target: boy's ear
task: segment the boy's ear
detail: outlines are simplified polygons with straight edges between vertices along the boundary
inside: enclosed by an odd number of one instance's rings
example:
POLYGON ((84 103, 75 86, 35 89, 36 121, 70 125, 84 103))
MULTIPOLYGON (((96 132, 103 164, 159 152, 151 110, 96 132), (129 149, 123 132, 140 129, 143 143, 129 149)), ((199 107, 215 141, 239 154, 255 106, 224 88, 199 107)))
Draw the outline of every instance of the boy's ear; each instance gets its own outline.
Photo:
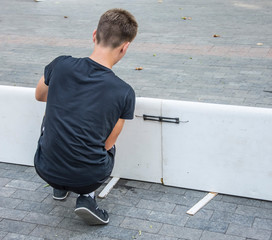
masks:
POLYGON ((93 36, 92 34, 93 37, 93 41, 95 44, 96 40, 96 36, 97 32, 96 28, 93 32, 93 36))
POLYGON ((122 46, 121 52, 127 53, 126 52, 130 44, 130 42, 126 42, 124 43, 123 44, 123 48, 122 46))

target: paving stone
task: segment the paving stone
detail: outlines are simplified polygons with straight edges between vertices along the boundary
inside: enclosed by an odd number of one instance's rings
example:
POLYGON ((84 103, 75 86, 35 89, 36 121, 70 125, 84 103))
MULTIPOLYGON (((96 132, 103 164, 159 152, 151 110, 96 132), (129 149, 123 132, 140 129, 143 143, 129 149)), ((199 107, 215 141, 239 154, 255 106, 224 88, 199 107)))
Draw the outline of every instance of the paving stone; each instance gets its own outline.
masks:
POLYGON ((112 211, 113 214, 129 217, 133 217, 141 219, 147 219, 151 212, 151 210, 141 209, 133 207, 129 207, 120 205, 116 205, 114 209, 112 211))
POLYGON ((208 220, 197 218, 190 218, 187 222, 185 226, 189 228, 193 228, 197 229, 206 230, 212 232, 224 233, 227 231, 229 224, 224 222, 206 221, 208 220))
POLYGON ((156 211, 152 211, 148 217, 147 218, 148 220, 157 222, 164 223, 172 225, 180 226, 184 226, 187 221, 188 221, 189 217, 189 215, 178 215, 161 212, 156 211))
POLYGON ((248 216, 252 216, 256 217, 272 219, 272 209, 268 209, 253 207, 249 206, 239 205, 237 208, 236 213, 239 214, 248 216))
POLYGON ((133 198, 135 197, 121 196, 119 194, 115 195, 111 193, 107 196, 107 198, 101 200, 101 203, 107 203, 118 204, 126 206, 134 206, 139 203, 140 200, 139 197, 133 198))
MULTIPOLYGON (((74 237, 69 238, 69 240, 88 240, 90 239, 90 235, 88 234, 80 233, 78 234, 74 237)), ((92 233, 92 239, 95 240, 117 240, 119 239, 115 239, 101 236, 93 235, 92 233)))
POLYGON ((17 209, 32 212, 38 213, 42 213, 46 214, 50 212, 53 209, 54 205, 53 205, 42 203, 32 201, 24 200, 15 208, 17 209))
POLYGON ((235 212, 236 208, 237 208, 237 204, 224 202, 220 201, 210 201, 205 207, 205 209, 216 210, 222 211, 225 212, 235 212))
POLYGON ((251 238, 259 240, 269 240, 271 235, 271 231, 260 229, 251 228, 242 226, 240 225, 230 224, 230 225, 227 231, 227 234, 232 235, 244 237, 251 238))
POLYGON ((3 239, 8 233, 3 231, 0 231, 0 239, 3 239))
POLYGON ((41 213, 30 212, 24 217, 23 221, 33 223, 44 225, 53 226, 57 226, 63 219, 63 217, 59 217, 50 215, 41 214, 41 213))
POLYGON ((27 214, 27 212, 25 211, 16 210, 11 208, 4 208, 0 207, 0 217, 2 218, 14 220, 22 220, 27 214))
POLYGON ((240 237, 231 235, 227 235, 220 233, 211 232, 207 231, 204 231, 200 239, 201 240, 248 240, 244 237, 240 237))
POLYGON ((154 210, 163 212, 167 213, 171 213, 176 206, 176 204, 164 202, 163 203, 161 202, 150 200, 141 199, 137 205, 136 207, 146 209, 154 210))
POLYGON ((160 184, 153 184, 150 188, 150 190, 155 191, 166 193, 168 193, 181 194, 181 195, 185 194, 186 190, 182 188, 171 187, 160 184))
POLYGON ((272 209, 272 201, 262 201, 260 205, 261 208, 265 208, 272 209))
POLYGON ((10 197, 10 195, 12 195, 16 190, 17 189, 2 187, 0 187, 0 197, 10 197))
POLYGON ((185 193, 185 196, 188 197, 204 198, 208 193, 206 192, 193 190, 187 189, 185 193))
POLYGON ((31 191, 17 189, 10 197, 19 199, 33 201, 38 202, 42 202, 48 195, 47 193, 43 193, 39 192, 31 191))
POLYGON ((23 200, 16 199, 12 199, 5 197, 0 197, 0 206, 4 208, 14 208, 19 205, 22 201, 23 200))
POLYGON ((51 206, 51 210, 52 209, 49 214, 55 216, 70 218, 76 218, 77 216, 74 212, 74 208, 68 208, 64 206, 52 206, 54 207, 53 210, 51 206))
POLYGON ((95 233, 99 236, 104 236, 112 238, 116 238, 121 240, 136 239, 134 238, 138 235, 138 231, 128 229, 119 227, 109 226, 111 225, 106 225, 106 226, 98 228, 97 228, 95 233))
POLYGON ((27 166, 19 165, 15 164, 7 163, 0 162, 0 168, 2 169, 9 170, 13 170, 19 172, 20 172, 24 171, 30 167, 27 166))
POLYGON ((0 171, 1 172, 1 176, 7 178, 21 180, 31 180, 35 174, 35 173, 21 171, 11 170, 3 170, 5 171, 0 171))
POLYGON ((272 219, 271 219, 255 218, 253 226, 255 228, 270 230, 272 231, 272 219))
POLYGON ((245 205, 249 206, 260 207, 261 203, 261 201, 260 200, 244 198, 240 197, 232 196, 225 195, 224 197, 223 195, 222 201, 225 202, 234 203, 240 205, 245 205))
POLYGON ((126 228, 134 230, 142 231, 152 233, 156 233, 161 229, 162 225, 161 223, 160 223, 138 219, 127 217, 123 221, 120 226, 124 228, 126 228))
POLYGON ((246 216, 233 213, 228 212, 214 211, 214 213, 211 219, 211 221, 221 222, 232 223, 245 226, 251 227, 253 223, 254 219, 254 217, 252 216, 246 216))
POLYGON ((58 201, 53 199, 52 194, 52 193, 48 195, 49 196, 45 198, 42 202, 43 204, 54 205, 52 206, 57 205, 64 206, 68 208, 75 208, 76 203, 76 199, 72 197, 72 198, 68 196, 68 198, 62 201, 58 201))
POLYGON ((11 179, 7 178, 0 177, 0 187, 2 187, 6 185, 7 183, 11 181, 11 179))
POLYGON ((124 185, 126 186, 135 188, 148 189, 150 188, 152 184, 147 182, 136 181, 130 180, 131 181, 127 181, 124 185))
POLYGON ((37 189, 41 184, 28 181, 20 180, 14 180, 10 181, 7 185, 6 183, 6 187, 11 187, 20 189, 29 190, 33 190, 33 191, 37 189))
POLYGON ((68 229, 59 228, 46 226, 42 225, 38 225, 29 235, 47 239, 69 239, 78 235, 80 232, 68 230, 68 229))
POLYGON ((202 233, 202 230, 195 229, 183 227, 176 226, 164 224, 162 228, 159 233, 160 234, 167 236, 173 237, 177 237, 177 238, 181 237, 185 239, 194 240, 199 240, 202 233))
POLYGON ((83 232, 87 232, 91 234, 92 233, 96 231, 99 227, 94 226, 90 226, 86 224, 83 220, 78 218, 79 219, 64 218, 58 225, 58 227, 65 229, 68 229, 74 231, 83 232))
POLYGON ((127 191, 126 196, 133 198, 140 198, 150 200, 157 200, 157 201, 161 199, 162 198, 162 194, 158 192, 149 190, 133 188, 133 189, 128 190, 128 193, 127 191))
POLYGON ((171 194, 164 194, 160 200, 160 201, 165 202, 173 203, 190 207, 194 206, 201 198, 189 197, 183 196, 185 195, 171 194))
POLYGON ((137 234, 134 239, 145 240, 186 240, 182 238, 177 238, 173 237, 158 235, 159 234, 154 234, 143 232, 138 232, 138 236, 137 234))
POLYGON ((33 231, 33 230, 36 226, 36 224, 28 223, 20 221, 16 221, 7 219, 3 219, 0 223, 0 230, 3 231, 7 231, 13 233, 23 234, 27 235, 31 232, 33 231))
POLYGON ((34 237, 27 235, 23 235, 12 233, 10 233, 6 235, 3 239, 4 240, 42 240, 45 238, 34 237))

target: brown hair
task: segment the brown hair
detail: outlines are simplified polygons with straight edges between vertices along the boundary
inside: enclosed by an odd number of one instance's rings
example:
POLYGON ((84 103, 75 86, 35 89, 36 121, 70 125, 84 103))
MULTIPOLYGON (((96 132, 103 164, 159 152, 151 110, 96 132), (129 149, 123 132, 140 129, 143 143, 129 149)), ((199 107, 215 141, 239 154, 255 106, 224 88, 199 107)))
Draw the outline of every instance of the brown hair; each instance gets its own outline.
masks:
POLYGON ((104 13, 101 17, 98 24, 96 37, 97 39, 97 43, 107 47, 115 48, 119 46, 126 41, 130 42, 136 37, 138 26, 136 20, 132 14, 125 10, 114 8, 116 9, 111 9, 104 13))

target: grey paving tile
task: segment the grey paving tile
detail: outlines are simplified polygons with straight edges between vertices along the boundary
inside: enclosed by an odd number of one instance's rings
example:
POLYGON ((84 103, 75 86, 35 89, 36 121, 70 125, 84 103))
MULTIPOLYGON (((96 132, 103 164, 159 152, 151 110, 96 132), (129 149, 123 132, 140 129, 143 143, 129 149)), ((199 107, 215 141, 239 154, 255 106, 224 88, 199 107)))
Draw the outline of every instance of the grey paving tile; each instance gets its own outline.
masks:
POLYGON ((255 218, 253 226, 255 228, 262 229, 271 230, 272 232, 272 219, 271 219, 255 218))
POLYGON ((217 210, 227 212, 235 212, 235 211, 237 208, 237 204, 224 202, 220 201, 211 201, 203 208, 213 210, 217 210))
POLYGON ((133 237, 135 238, 133 239, 146 240, 186 240, 182 238, 169 237, 168 235, 167 237, 162 235, 154 234, 150 233, 142 232, 139 231, 137 235, 133 237))
POLYGON ((0 231, 0 239, 2 240, 8 233, 3 231, 0 231))
POLYGON ((76 204, 76 199, 72 197, 67 196, 69 197, 63 201, 57 201, 53 199, 52 194, 49 194, 42 202, 42 203, 55 206, 56 205, 64 206, 68 208, 74 208, 76 204))
POLYGON ((16 190, 17 189, 2 187, 0 187, 0 197, 10 197, 10 195, 12 195, 16 190))
POLYGON ((126 196, 133 198, 140 198, 150 200, 157 200, 157 201, 161 199, 162 198, 162 194, 158 192, 150 190, 134 188, 131 189, 127 191, 126 196))
POLYGON ((96 231, 99 227, 94 226, 90 226, 86 224, 83 220, 79 219, 75 219, 65 218, 58 224, 58 228, 59 227, 63 229, 67 229, 72 231, 85 232, 92 233, 96 231))
POLYGON ((6 183, 6 187, 10 187, 26 190, 33 190, 33 191, 37 189, 41 185, 40 183, 36 183, 28 181, 20 180, 14 180, 10 181, 7 185, 6 183))
POLYGON ((19 199, 32 201, 41 202, 48 196, 48 193, 39 192, 24 190, 17 189, 10 197, 19 199))
POLYGON ((187 222, 185 226, 189 228, 193 228, 197 229, 206 230, 212 232, 224 233, 227 231, 229 224, 224 222, 206 221, 208 220, 197 218, 190 218, 187 222))
POLYGON ((0 187, 2 187, 6 185, 7 183, 11 181, 11 179, 10 178, 6 178, 0 177, 0 187))
POLYGON ((22 220, 27 214, 27 212, 26 211, 22 211, 10 208, 4 208, 0 207, 0 217, 2 218, 14 220, 22 220))
POLYGON ((138 208, 140 208, 154 210, 169 213, 171 213, 174 209, 176 206, 176 204, 164 202, 149 200, 141 199, 137 205, 135 206, 138 208))
POLYGON ((148 220, 157 222, 169 224, 169 225, 184 226, 188 220, 189 219, 189 215, 178 215, 161 212, 156 211, 152 211, 148 217, 147 218, 148 220))
POLYGON ((201 240, 248 240, 244 237, 240 237, 231 235, 227 235, 220 233, 211 232, 207 231, 204 231, 200 239, 201 240))
POLYGON ((32 212, 38 213, 42 213, 46 214, 50 212, 53 209, 54 205, 53 205, 42 203, 32 201, 24 200, 16 207, 16 209, 21 210, 32 212))
POLYGON ((255 239, 260 240, 269 240, 271 235, 271 231, 266 230, 246 227, 240 225, 230 224, 230 225, 227 231, 227 234, 232 235, 255 239))
POLYGON ((61 217, 49 215, 38 213, 33 212, 29 212, 24 218, 23 221, 26 222, 33 223, 50 226, 56 227, 63 219, 63 217, 61 217))
POLYGON ((176 226, 164 224, 162 228, 159 233, 159 234, 172 237, 177 237, 177 238, 181 237, 185 239, 194 240, 199 240, 202 233, 202 230, 195 229, 183 227, 176 226))
POLYGON ((161 192, 164 193, 172 193, 177 194, 184 195, 186 191, 186 189, 173 187, 167 186, 160 184, 152 184, 152 187, 151 185, 150 190, 155 191, 161 192))
POLYGON ((3 239, 4 240, 43 240, 44 238, 37 237, 33 237, 28 235, 23 235, 12 233, 10 233, 6 235, 3 239))
POLYGON ((189 197, 183 196, 185 195, 173 194, 164 194, 160 200, 160 201, 165 202, 173 203, 190 207, 194 206, 201 198, 189 197))
MULTIPOLYGON (((89 240, 90 238, 90 234, 80 233, 79 233, 75 236, 68 239, 71 240, 89 240)), ((99 236, 92 234, 91 236, 93 240, 119 240, 117 239, 111 238, 100 236, 99 236)))
POLYGON ((7 231, 11 233, 16 233, 20 234, 27 235, 31 232, 33 231, 33 230, 36 226, 36 224, 28 223, 20 221, 16 221, 7 219, 3 219, 0 223, 0 230, 3 231, 7 231))
POLYGON ((224 195, 222 199, 223 202, 227 202, 236 204, 241 205, 252 206, 256 207, 260 207, 261 204, 261 200, 252 199, 239 197, 233 196, 224 195))
POLYGON ((272 201, 262 201, 260 205, 261 209, 262 208, 272 209, 272 201))
POLYGON ((156 233, 161 229, 162 225, 161 223, 154 222, 145 220, 132 218, 128 217, 126 217, 123 222, 122 222, 120 226, 124 228, 126 228, 134 230, 147 232, 152 233, 156 233))
POLYGON ((30 167, 26 166, 20 165, 15 164, 7 163, 0 162, 0 169, 11 170, 18 171, 16 172, 24 171, 30 167))
POLYGON ((185 193, 185 196, 188 197, 192 197, 201 198, 205 197, 208 193, 207 192, 199 191, 195 190, 187 189, 185 193))
POLYGON ((136 236, 138 235, 138 231, 128 229, 119 227, 116 227, 108 225, 103 227, 97 228, 97 229, 95 233, 99 236, 104 236, 112 238, 116 238, 122 240, 132 239, 136 236))
POLYGON ((214 213, 212 217, 211 216, 211 221, 216 221, 221 222, 232 223, 245 226, 251 227, 253 223, 254 219, 254 217, 253 216, 249 216, 241 215, 233 213, 228 212, 214 211, 214 213))
POLYGON ((253 216, 256 217, 272 219, 272 209, 268 209, 253 207, 249 206, 239 205, 236 211, 237 215, 238 214, 249 216, 253 216))
POLYGON ((129 207, 120 205, 116 205, 112 211, 113 214, 129 217, 133 217, 141 219, 147 219, 151 212, 151 210, 141 209, 133 207, 129 207))
POLYGON ((138 181, 128 180, 130 181, 125 182, 124 185, 130 187, 144 189, 150 189, 151 185, 152 185, 151 183, 138 181))
POLYGON ((19 180, 27 180, 27 181, 32 179, 35 174, 35 173, 21 171, 13 170, 3 170, 5 171, 0 171, 1 172, 1 176, 7 178, 19 180))
POLYGON ((0 206, 4 208, 14 208, 19 205, 22 201, 23 200, 15 199, 11 199, 7 197, 0 197, 0 206))
POLYGON ((41 225, 39 225, 28 235, 53 240, 54 239, 69 239, 78 235, 81 232, 74 231, 67 229, 52 227, 41 225))
POLYGON ((128 206, 134 206, 139 203, 140 199, 141 198, 135 197, 137 198, 125 196, 115 195, 111 193, 107 196, 107 198, 101 200, 101 203, 107 203, 118 204, 128 206))
POLYGON ((55 216, 70 218, 76 218, 77 215, 74 212, 74 208, 66 208, 68 207, 58 205, 56 206, 48 205, 51 206, 51 210, 52 209, 49 214, 55 216), (53 210, 52 208, 53 206, 53 210))

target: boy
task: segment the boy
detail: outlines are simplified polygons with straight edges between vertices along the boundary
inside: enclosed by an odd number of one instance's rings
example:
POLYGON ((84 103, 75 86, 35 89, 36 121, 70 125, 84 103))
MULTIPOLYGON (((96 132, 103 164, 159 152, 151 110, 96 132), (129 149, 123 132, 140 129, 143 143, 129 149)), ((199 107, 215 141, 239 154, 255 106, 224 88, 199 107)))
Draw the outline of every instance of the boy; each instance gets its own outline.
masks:
POLYGON ((68 196, 69 190, 80 195, 77 199, 75 213, 81 217, 90 225, 101 224, 106 224, 110 221, 106 210, 99 209, 95 201, 94 192, 110 175, 114 165, 115 143, 122 129, 125 119, 133 119, 135 103, 135 94, 132 87, 116 76, 111 69, 125 54, 130 43, 136 36, 138 26, 134 16, 125 10, 119 9, 111 9, 104 13, 100 18, 97 29, 93 33, 94 49, 90 57, 82 58, 74 58, 70 56, 62 56, 58 57, 45 67, 44 75, 40 80, 37 86, 35 96, 37 100, 47 102, 45 115, 37 150, 34 158, 34 162, 37 174, 53 187, 53 199, 62 200, 68 196))

